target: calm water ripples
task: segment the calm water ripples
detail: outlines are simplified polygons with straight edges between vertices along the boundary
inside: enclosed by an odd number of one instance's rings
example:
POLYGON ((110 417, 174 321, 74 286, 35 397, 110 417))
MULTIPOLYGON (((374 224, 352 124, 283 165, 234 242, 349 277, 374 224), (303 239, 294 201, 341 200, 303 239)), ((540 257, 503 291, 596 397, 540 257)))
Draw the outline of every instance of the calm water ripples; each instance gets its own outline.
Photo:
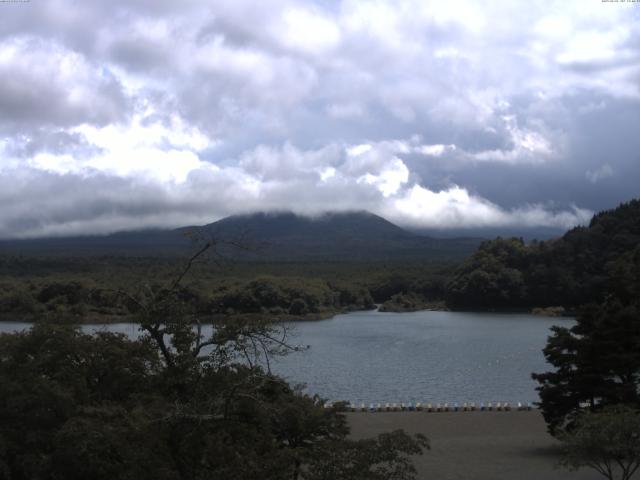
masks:
MULTIPOLYGON (((310 348, 279 359, 272 366, 273 370, 294 383, 306 383, 307 391, 334 400, 341 399, 358 402, 441 402, 490 401, 529 402, 536 401, 535 383, 530 378, 531 372, 542 372, 549 368, 541 352, 552 324, 571 325, 573 320, 514 314, 443 312, 388 313, 369 311, 340 315, 328 320, 290 324, 293 328, 293 342, 310 348)), ((124 333, 132 337, 138 336, 137 328, 134 324, 86 325, 85 330, 105 329, 124 333)), ((0 326, 0 332, 27 328, 28 324, 4 321, 0 326)))

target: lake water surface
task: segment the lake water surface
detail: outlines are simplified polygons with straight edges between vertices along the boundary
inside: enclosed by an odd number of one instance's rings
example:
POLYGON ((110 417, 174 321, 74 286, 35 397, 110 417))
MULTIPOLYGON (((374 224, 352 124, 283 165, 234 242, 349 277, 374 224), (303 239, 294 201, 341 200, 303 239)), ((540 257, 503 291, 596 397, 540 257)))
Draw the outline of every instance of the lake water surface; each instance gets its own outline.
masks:
MULTIPOLYGON (((467 401, 484 402, 492 401, 527 402, 537 401, 536 384, 530 377, 531 372, 540 372, 549 370, 541 351, 553 324, 571 326, 574 320, 518 314, 425 311, 410 313, 388 313, 368 311, 339 315, 327 320, 290 324, 293 328, 293 343, 311 347, 307 350, 293 353, 274 362, 272 369, 294 383, 306 383, 308 392, 319 394, 327 399, 359 402, 463 402, 467 401)), ((84 325, 86 331, 101 329, 121 332, 133 337, 138 335, 137 327, 132 324, 84 325)), ((0 331, 12 331, 27 328, 28 324, 16 322, 0 322, 0 331)))

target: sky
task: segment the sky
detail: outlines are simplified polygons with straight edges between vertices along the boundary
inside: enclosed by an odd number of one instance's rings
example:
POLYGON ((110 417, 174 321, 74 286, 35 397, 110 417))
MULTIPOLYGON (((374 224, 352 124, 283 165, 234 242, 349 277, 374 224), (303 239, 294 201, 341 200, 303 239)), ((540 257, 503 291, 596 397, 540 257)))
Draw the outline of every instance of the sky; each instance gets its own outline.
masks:
POLYGON ((593 0, 446 0, 254 0, 178 1, 158 0, 33 0, 0 4, 0 238, 109 233, 117 230, 204 224, 237 213, 290 210, 309 215, 338 210, 369 210, 405 227, 443 230, 485 228, 566 228, 587 222, 594 212, 640 196, 640 3, 593 0))

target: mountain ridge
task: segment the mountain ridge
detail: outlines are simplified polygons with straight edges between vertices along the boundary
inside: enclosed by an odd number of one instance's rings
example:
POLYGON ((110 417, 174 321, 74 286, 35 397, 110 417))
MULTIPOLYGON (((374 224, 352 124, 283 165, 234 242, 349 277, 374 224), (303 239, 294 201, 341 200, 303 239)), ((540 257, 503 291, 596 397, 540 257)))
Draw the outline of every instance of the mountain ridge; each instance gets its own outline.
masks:
POLYGON ((460 259, 471 253, 482 239, 474 238, 437 239, 418 235, 402 228, 377 215, 367 211, 328 212, 312 217, 282 212, 260 212, 230 216, 204 226, 188 226, 167 230, 155 229, 119 232, 101 236, 82 236, 13 240, 0 240, 0 253, 31 255, 80 255, 171 256, 183 254, 192 248, 193 239, 216 240, 223 254, 240 260, 257 261, 361 261, 403 259, 448 260, 460 259), (241 242, 250 248, 240 251, 228 245, 241 242))

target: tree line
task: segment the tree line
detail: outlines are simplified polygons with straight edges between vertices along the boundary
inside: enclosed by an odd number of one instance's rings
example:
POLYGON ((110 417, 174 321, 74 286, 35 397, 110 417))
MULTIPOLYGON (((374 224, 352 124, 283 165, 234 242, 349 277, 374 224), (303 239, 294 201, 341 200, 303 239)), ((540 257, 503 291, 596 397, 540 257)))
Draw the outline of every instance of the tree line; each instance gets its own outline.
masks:
MULTIPOLYGON (((446 284, 453 270, 452 265, 424 265, 384 264, 379 265, 323 264, 241 264, 221 267, 210 262, 204 262, 195 268, 194 275, 180 286, 184 299, 190 301, 201 315, 255 314, 268 316, 274 319, 321 318, 343 312, 375 308, 375 304, 399 305, 398 299, 403 299, 404 308, 416 310, 443 299, 446 284)), ((64 271, 64 263, 59 259, 49 268, 38 270, 39 259, 21 258, 17 268, 14 260, 11 267, 0 271, 0 311, 5 318, 26 320, 47 318, 74 322, 102 322, 131 320, 129 310, 117 290, 134 288, 141 283, 161 284, 171 278, 179 268, 180 262, 154 264, 152 259, 134 261, 129 265, 119 258, 94 259, 95 265, 86 265, 86 270, 64 271)), ((87 259, 69 259, 70 265, 87 259)))
POLYGON ((602 302, 610 293, 624 299, 633 294, 633 269, 637 264, 640 253, 640 200, 633 200, 614 209, 596 214, 588 226, 575 227, 560 238, 544 242, 535 241, 529 244, 518 238, 502 239, 484 242, 474 254, 459 267, 446 287, 445 297, 448 305, 456 309, 513 309, 537 307, 563 306, 571 310, 591 302, 602 302))

